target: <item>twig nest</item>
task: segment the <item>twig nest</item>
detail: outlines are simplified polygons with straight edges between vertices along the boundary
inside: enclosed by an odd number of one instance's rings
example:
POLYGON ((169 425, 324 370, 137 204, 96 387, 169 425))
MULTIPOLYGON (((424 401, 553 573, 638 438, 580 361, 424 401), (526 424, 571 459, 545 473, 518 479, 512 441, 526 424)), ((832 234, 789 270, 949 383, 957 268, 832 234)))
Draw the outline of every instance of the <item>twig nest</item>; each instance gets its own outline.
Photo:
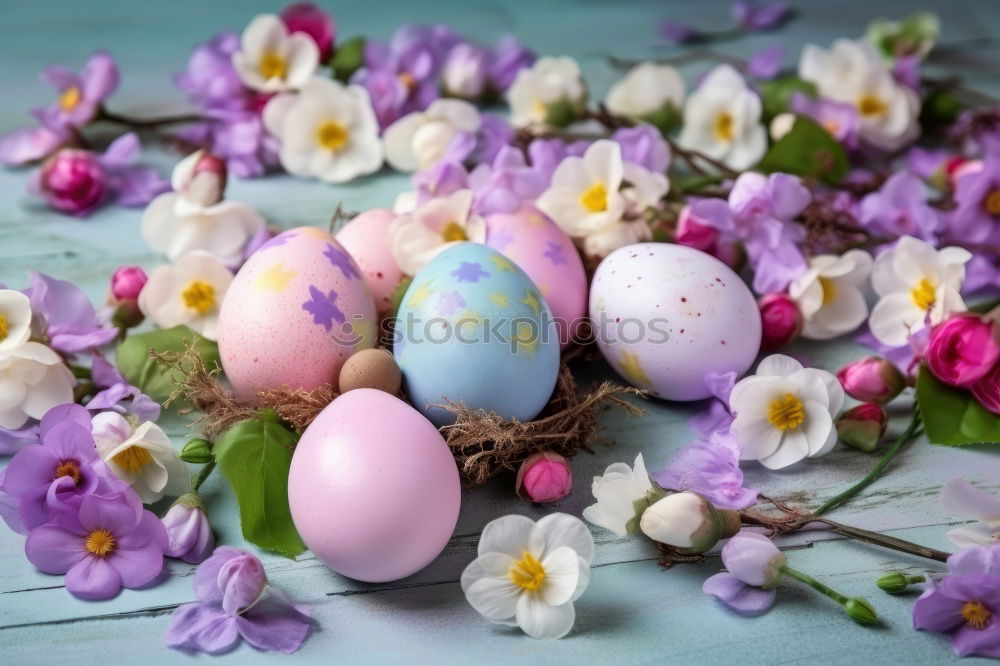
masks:
POLYGON ((380 390, 390 394, 396 394, 401 386, 402 378, 400 369, 391 353, 383 349, 374 348, 361 350, 350 356, 344 364, 339 374, 339 382, 340 392, 344 393, 359 388, 370 388, 380 390))

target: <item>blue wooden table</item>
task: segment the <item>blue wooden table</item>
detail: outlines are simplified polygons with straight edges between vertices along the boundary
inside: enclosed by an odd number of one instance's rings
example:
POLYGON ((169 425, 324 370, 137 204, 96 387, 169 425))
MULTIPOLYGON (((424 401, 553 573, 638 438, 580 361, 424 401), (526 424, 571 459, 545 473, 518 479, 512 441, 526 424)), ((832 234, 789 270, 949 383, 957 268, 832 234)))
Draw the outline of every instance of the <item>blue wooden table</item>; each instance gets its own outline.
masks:
MULTIPOLYGON (((651 402, 646 417, 628 419, 610 411, 601 419, 604 430, 615 442, 574 460, 575 492, 556 507, 535 508, 515 498, 509 476, 466 494, 454 538, 436 562, 410 578, 389 584, 365 585, 336 575, 308 553, 293 561, 261 553, 272 581, 312 609, 320 627, 293 659, 319 663, 791 663, 868 663, 875 659, 912 664, 937 664, 954 659, 946 637, 911 630, 912 596, 889 597, 872 584, 884 570, 922 571, 928 562, 813 531, 781 539, 793 566, 817 576, 848 596, 865 595, 884 620, 875 630, 855 626, 826 599, 792 584, 782 585, 775 609, 752 621, 732 615, 700 591, 703 580, 721 567, 718 559, 661 572, 649 542, 596 529, 597 553, 590 587, 578 604, 575 630, 559 642, 536 642, 511 629, 488 624, 466 604, 457 581, 462 570, 474 557, 479 532, 488 520, 514 511, 537 518, 555 509, 578 515, 590 501, 589 479, 613 461, 631 461, 642 451, 650 469, 659 469, 691 436, 684 421, 704 406, 651 402)), ((107 48, 123 67, 123 82, 113 108, 136 115, 183 111, 182 96, 171 87, 170 74, 182 68, 193 45, 222 28, 241 29, 255 12, 281 10, 268 2, 215 3, 187 0, 160 3, 51 1, 5 5, 0 11, 0 131, 24 124, 26 108, 48 102, 51 91, 36 81, 37 73, 48 63, 81 64, 94 48, 107 48)), ((719 1, 607 3, 560 0, 542 2, 395 1, 386 3, 328 2, 343 36, 363 34, 386 38, 399 22, 442 21, 479 40, 491 43, 500 32, 512 32, 540 53, 570 54, 579 60, 595 96, 602 96, 617 74, 605 64, 608 54, 645 59, 673 51, 657 38, 657 20, 668 16, 715 29, 729 25, 727 4, 719 1)), ((190 658, 162 647, 170 611, 192 598, 192 567, 174 560, 160 585, 100 603, 79 601, 65 591, 59 578, 38 573, 23 556, 23 538, 0 528, 0 663, 181 663, 190 658)), ((139 238, 139 211, 111 208, 83 221, 54 214, 24 194, 26 173, 0 170, 0 282, 20 287, 29 268, 80 284, 96 302, 102 300, 110 272, 121 263, 139 263, 149 268, 161 262, 139 238)), ((944 532, 959 520, 941 511, 937 497, 942 483, 959 474, 988 490, 1000 491, 1000 451, 973 446, 960 450, 935 447, 920 439, 891 464, 888 475, 831 516, 840 521, 948 550, 944 532)), ((944 43, 1000 36, 1000 3, 930 1, 869 3, 829 2, 803 4, 798 19, 781 33, 758 35, 721 45, 722 50, 744 56, 779 41, 787 47, 789 66, 807 41, 825 44, 840 36, 858 36, 876 16, 900 17, 920 7, 937 11, 944 21, 944 43)), ((231 183, 228 197, 254 205, 276 226, 324 225, 338 202, 350 211, 389 205, 406 184, 404 177, 386 172, 339 188, 281 177, 231 183)), ((829 455, 776 473, 748 464, 748 481, 773 496, 812 508, 864 474, 875 462, 873 455, 842 447, 829 455)), ((220 478, 214 477, 203 486, 220 542, 246 548, 239 532, 235 500, 220 478)), ((831 371, 862 355, 865 349, 848 341, 822 345, 798 344, 792 351, 831 371)), ((1000 91, 999 69, 962 69, 982 89, 1000 91)), ((162 422, 178 446, 188 434, 183 417, 167 413, 162 422)), ((245 664, 277 659, 243 646, 224 659, 245 664)), ((1000 47, 990 42, 972 54, 995 64, 1000 47)), ((148 158, 166 171, 174 158, 150 150, 148 158)), ((595 378, 610 372, 604 365, 592 369, 595 378)), ((901 430, 901 417, 890 428, 901 430)))

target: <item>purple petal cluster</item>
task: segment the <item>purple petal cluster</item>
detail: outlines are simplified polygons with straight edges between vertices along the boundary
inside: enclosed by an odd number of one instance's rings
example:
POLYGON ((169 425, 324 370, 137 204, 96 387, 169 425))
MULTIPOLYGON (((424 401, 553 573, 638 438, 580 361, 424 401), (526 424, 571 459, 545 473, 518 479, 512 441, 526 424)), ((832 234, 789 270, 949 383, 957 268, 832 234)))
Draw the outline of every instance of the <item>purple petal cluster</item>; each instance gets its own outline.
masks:
POLYGON ((900 170, 890 176, 879 190, 865 196, 860 205, 860 222, 876 235, 894 238, 905 235, 917 237, 932 243, 936 243, 943 221, 940 213, 929 205, 926 184, 915 174, 907 170, 900 170))
POLYGON ((739 465, 740 447, 734 436, 726 432, 713 433, 707 440, 697 440, 685 446, 675 455, 666 469, 650 476, 662 487, 677 490, 689 490, 700 494, 717 507, 729 509, 741 509, 754 505, 758 495, 758 490, 744 487, 744 477, 739 465))
POLYGON ((111 342, 118 334, 117 328, 102 326, 91 302, 81 289, 69 282, 56 279, 42 273, 29 271, 29 286, 22 291, 28 297, 31 304, 33 319, 33 332, 43 336, 51 347, 57 351, 68 355, 91 350, 111 342))
POLYGON ((733 19, 745 32, 766 31, 779 27, 791 17, 792 11, 787 2, 779 1, 768 1, 760 3, 750 0, 739 0, 731 5, 730 12, 733 19))

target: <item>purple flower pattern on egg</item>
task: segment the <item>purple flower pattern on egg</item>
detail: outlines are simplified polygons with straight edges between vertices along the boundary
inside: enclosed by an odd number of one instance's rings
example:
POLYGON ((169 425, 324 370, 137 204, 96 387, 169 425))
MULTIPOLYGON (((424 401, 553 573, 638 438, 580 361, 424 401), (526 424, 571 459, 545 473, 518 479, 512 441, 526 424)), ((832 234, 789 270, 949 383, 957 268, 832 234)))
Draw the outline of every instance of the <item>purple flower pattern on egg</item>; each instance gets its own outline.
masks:
POLYGON ((552 264, 559 265, 566 264, 567 260, 565 254, 565 248, 561 245, 550 240, 547 244, 547 249, 543 254, 552 264))
POLYGON ((309 285, 310 299, 303 304, 302 308, 313 315, 313 323, 324 326, 327 331, 331 331, 334 321, 343 324, 346 320, 344 314, 336 305, 338 295, 336 291, 332 290, 325 294, 314 285, 309 285))
POLYGON ((466 301, 458 291, 450 291, 448 292, 442 292, 439 296, 437 302, 437 310, 438 314, 448 317, 453 315, 456 311, 466 306, 466 301))
POLYGON ((333 266, 340 269, 346 279, 360 279, 360 273, 356 265, 350 255, 330 244, 326 244, 324 252, 324 256, 328 258, 333 266))
POLYGON ((481 278, 490 276, 490 274, 482 269, 481 264, 477 262, 465 262, 463 261, 458 269, 451 271, 451 275, 457 278, 458 282, 463 282, 478 283, 481 278))
POLYGON ((296 237, 297 233, 294 231, 286 231, 275 236, 263 244, 257 251, 260 252, 268 249, 286 244, 290 240, 296 237))
POLYGON ((502 229, 489 235, 489 245, 501 252, 505 250, 515 239, 511 233, 505 229, 502 229))

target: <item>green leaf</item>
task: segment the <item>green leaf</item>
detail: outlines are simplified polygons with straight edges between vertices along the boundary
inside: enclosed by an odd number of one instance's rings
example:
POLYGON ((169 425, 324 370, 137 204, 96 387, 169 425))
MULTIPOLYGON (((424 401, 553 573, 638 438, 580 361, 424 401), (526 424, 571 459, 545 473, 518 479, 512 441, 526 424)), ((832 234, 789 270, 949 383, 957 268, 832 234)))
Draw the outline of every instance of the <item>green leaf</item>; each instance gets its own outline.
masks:
POLYGON ((929 134, 941 131, 951 126, 962 111, 968 107, 946 88, 938 88, 932 90, 925 96, 921 106, 919 121, 924 132, 929 134))
POLYGON ((809 118, 799 116, 788 133, 772 145, 759 164, 759 169, 765 172, 782 172, 813 177, 831 185, 839 183, 846 174, 849 167, 848 157, 843 147, 830 133, 809 118))
POLYGON ((346 83, 354 73, 362 66, 366 41, 364 36, 357 36, 346 41, 339 43, 329 64, 335 78, 340 81, 346 83))
POLYGON ((182 324, 173 328, 155 330, 129 337, 118 346, 116 353, 116 363, 119 370, 127 381, 158 402, 163 402, 169 398, 177 386, 177 381, 181 378, 176 369, 170 369, 150 357, 150 351, 183 353, 189 346, 193 346, 209 370, 221 363, 217 343, 204 338, 182 324))
POLYGON ((811 97, 816 97, 818 93, 815 84, 795 76, 786 76, 771 81, 767 81, 760 84, 760 92, 762 100, 763 116, 765 124, 778 115, 789 110, 792 95, 797 92, 801 92, 811 97))
POLYGON ((638 120, 652 125, 658 128, 663 134, 667 134, 682 124, 682 112, 677 106, 670 102, 667 102, 657 110, 639 117, 638 120))
POLYGON ((251 543, 289 557, 294 557, 306 549, 293 523, 288 504, 288 477, 293 451, 299 437, 283 425, 272 410, 264 409, 258 417, 237 422, 214 443, 213 452, 218 466, 234 491, 239 505, 243 537, 251 543))
POLYGON ((953 446, 978 443, 1000 443, 1000 418, 979 404, 969 391, 942 384, 925 365, 918 372, 916 391, 922 419, 929 439, 934 444, 953 446))

